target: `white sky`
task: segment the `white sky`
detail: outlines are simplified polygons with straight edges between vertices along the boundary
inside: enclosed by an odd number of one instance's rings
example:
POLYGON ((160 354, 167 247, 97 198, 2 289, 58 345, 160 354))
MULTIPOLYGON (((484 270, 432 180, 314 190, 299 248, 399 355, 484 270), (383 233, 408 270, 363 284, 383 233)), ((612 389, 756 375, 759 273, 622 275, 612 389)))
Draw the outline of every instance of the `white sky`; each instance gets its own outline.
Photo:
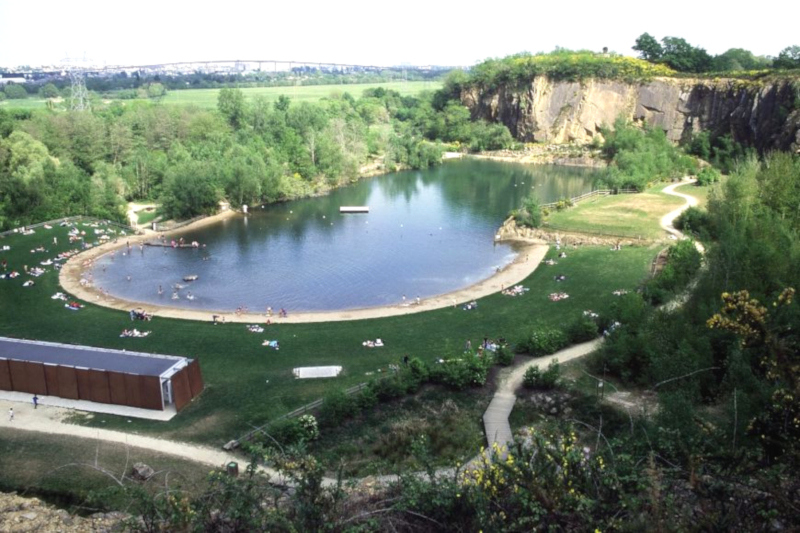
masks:
POLYGON ((633 56, 635 39, 646 31, 660 40, 665 36, 681 37, 715 55, 734 47, 747 49, 758 55, 776 56, 783 48, 800 43, 800 0, 779 0, 762 3, 710 0, 629 1, 615 0, 574 1, 511 0, 444 2, 440 0, 399 0, 384 2, 372 0, 240 0, 179 2, 172 0, 100 1, 0 0, 0 66, 56 64, 66 57, 86 57, 99 64, 139 64, 198 60, 267 59, 385 65, 407 64, 470 65, 490 57, 503 57, 512 53, 550 51, 557 47, 599 50, 606 46, 612 51, 633 56))

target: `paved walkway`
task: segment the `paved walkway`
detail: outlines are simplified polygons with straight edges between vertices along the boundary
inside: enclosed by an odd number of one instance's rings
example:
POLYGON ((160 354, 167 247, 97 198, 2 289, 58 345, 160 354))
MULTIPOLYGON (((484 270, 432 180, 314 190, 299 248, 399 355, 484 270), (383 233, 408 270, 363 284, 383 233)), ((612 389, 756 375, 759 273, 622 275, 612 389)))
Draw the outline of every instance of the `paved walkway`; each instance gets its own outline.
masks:
POLYGON ((524 374, 530 367, 537 366, 544 370, 554 359, 562 363, 587 355, 597 349, 602 342, 602 337, 591 341, 571 346, 549 356, 538 358, 514 368, 509 374, 504 377, 483 417, 488 444, 490 448, 495 444, 504 445, 513 440, 513 436, 508 418, 516 401, 515 391, 522 386, 524 374))
MULTIPOLYGON (((165 421, 171 420, 177 413, 175 406, 171 405, 163 410, 155 410, 81 400, 74 400, 52 396, 40 396, 38 400, 39 408, 48 407, 54 407, 94 413, 109 414, 132 418, 165 421)), ((19 404, 32 404, 33 394, 0 390, 0 400, 5 400, 11 402, 16 402, 15 407, 19 404)))

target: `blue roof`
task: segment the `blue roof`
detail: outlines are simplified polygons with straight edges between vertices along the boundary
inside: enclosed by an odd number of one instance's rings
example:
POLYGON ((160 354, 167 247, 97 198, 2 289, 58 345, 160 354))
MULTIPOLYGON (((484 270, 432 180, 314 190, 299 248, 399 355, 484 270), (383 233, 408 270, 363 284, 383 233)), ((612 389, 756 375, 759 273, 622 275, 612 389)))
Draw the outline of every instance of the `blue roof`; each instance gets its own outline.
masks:
POLYGON ((0 337, 0 359, 34 362, 80 368, 84 368, 148 376, 159 376, 187 358, 182 357, 100 348, 36 341, 20 340, 0 337))

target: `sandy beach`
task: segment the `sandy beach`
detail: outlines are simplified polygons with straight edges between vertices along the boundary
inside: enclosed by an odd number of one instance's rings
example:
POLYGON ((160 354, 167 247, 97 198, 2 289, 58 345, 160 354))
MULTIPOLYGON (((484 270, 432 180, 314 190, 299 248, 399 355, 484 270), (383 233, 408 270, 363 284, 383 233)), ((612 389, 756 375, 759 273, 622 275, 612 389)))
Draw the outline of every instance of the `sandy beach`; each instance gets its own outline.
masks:
MULTIPOLYGON (((154 316, 211 322, 213 314, 226 322, 257 323, 266 321, 266 314, 253 312, 238 314, 230 311, 210 310, 197 310, 147 304, 117 298, 112 295, 107 296, 94 286, 81 284, 82 273, 90 268, 88 264, 113 250, 155 239, 157 235, 176 236, 185 231, 217 223, 224 219, 242 215, 232 211, 225 211, 170 232, 157 233, 147 230, 144 235, 131 235, 89 249, 78 254, 65 263, 59 274, 59 281, 64 290, 79 299, 105 307, 126 311, 140 307, 154 316)), ((395 316, 421 312, 462 304, 500 291, 519 283, 533 272, 545 256, 548 246, 541 242, 517 241, 520 247, 516 259, 491 277, 471 286, 449 293, 423 299, 417 304, 413 302, 389 306, 319 312, 294 312, 290 309, 287 317, 279 318, 276 311, 270 318, 272 324, 359 320, 395 316)))

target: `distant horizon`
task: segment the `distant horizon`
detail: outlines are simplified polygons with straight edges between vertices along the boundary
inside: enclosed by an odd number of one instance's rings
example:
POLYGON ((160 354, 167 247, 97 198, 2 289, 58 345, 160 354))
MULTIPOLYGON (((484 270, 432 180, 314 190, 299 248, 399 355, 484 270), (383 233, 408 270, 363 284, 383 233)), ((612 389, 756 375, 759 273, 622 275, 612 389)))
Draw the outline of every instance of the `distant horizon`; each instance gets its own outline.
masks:
POLYGON ((794 26, 800 18, 800 2, 780 6, 779 15, 771 17, 768 24, 754 24, 750 13, 687 0, 676 0, 653 13, 629 0, 575 1, 567 7, 551 4, 538 5, 513 0, 495 9, 461 8, 419 0, 408 0, 402 6, 370 8, 351 0, 333 3, 308 0, 301 4, 256 5, 238 0, 230 0, 213 11, 202 5, 142 0, 133 6, 89 0, 80 0, 76 6, 45 0, 34 3, 0 0, 0 65, 7 68, 61 65, 63 58, 87 58, 97 65, 142 65, 259 57, 326 63, 385 66, 418 65, 471 66, 486 60, 526 52, 548 52, 557 49, 608 51, 627 56, 637 56, 632 47, 639 36, 646 32, 660 40, 667 36, 683 38, 693 46, 705 49, 712 57, 732 48, 743 48, 758 56, 777 56, 784 48, 800 43, 794 26))

